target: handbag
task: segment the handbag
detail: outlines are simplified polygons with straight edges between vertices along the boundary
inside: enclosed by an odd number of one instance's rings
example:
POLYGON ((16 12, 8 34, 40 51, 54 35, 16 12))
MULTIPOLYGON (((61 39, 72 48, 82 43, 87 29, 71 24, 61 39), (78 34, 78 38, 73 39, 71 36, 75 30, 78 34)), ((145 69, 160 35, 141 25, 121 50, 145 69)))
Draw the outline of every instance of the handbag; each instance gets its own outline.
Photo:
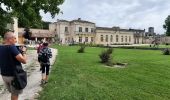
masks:
POLYGON ((24 89, 27 85, 27 75, 26 71, 23 70, 22 65, 15 65, 14 60, 12 57, 11 53, 9 53, 9 55, 12 66, 14 73, 14 78, 11 82, 11 85, 17 89, 18 90, 24 89))
POLYGON ((15 70, 14 71, 14 78, 11 83, 12 85, 13 86, 17 89, 19 90, 24 89, 27 85, 27 74, 22 68, 22 66, 16 66, 15 70))

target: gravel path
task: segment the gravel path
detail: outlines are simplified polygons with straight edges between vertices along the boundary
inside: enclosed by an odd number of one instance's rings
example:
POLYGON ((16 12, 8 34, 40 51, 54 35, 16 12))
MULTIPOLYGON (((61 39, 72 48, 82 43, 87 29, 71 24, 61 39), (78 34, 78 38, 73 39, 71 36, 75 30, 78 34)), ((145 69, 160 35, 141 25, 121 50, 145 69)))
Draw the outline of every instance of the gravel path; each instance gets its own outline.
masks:
MULTIPOLYGON (((41 74, 40 69, 39 71, 40 67, 39 64, 37 60, 37 55, 36 50, 29 50, 27 54, 28 54, 27 57, 27 64, 23 65, 24 69, 27 71, 28 77, 28 82, 27 86, 24 90, 22 94, 19 96, 19 100, 37 100, 35 99, 38 95, 38 92, 42 90, 42 87, 40 86, 41 74)), ((0 100, 10 100, 10 94, 5 88, 3 84, 2 78, 0 76, 0 100)), ((51 60, 51 64, 53 65, 56 58, 57 53, 58 54, 56 49, 53 49, 51 48, 53 55, 53 57, 49 60, 51 60)))

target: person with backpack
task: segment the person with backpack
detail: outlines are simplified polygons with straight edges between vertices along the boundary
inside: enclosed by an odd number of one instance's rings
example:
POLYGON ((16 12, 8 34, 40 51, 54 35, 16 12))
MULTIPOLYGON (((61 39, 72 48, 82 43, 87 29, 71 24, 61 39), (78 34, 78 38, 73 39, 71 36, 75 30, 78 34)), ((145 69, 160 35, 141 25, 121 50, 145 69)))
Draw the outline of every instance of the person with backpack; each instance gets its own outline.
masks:
POLYGON ((38 60, 39 58, 42 73, 42 77, 41 84, 47 83, 48 82, 48 78, 50 66, 50 58, 52 58, 52 54, 51 50, 48 46, 48 44, 46 41, 44 44, 43 42, 43 47, 40 51, 38 55, 38 60))
POLYGON ((15 44, 17 42, 16 37, 16 35, 12 32, 7 32, 6 34, 5 32, 4 39, 4 44, 2 45, 0 45, 0 70, 2 78, 6 87, 11 94, 11 100, 18 100, 19 96, 19 94, 21 94, 23 90, 24 89, 18 89, 12 84, 14 79, 15 79, 15 70, 16 66, 22 66, 21 63, 26 64, 27 61, 26 56, 26 50, 27 50, 25 46, 21 47, 18 49, 15 44))

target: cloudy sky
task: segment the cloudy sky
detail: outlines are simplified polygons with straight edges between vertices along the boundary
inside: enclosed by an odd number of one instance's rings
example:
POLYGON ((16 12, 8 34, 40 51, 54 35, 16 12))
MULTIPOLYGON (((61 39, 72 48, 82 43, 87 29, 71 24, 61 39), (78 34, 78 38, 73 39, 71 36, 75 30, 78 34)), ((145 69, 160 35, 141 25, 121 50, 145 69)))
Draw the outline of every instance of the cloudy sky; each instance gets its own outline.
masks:
POLYGON ((50 14, 45 14, 41 12, 42 17, 43 15, 43 20, 48 21, 54 22, 58 19, 60 19, 71 20, 79 18, 96 23, 96 26, 105 27, 109 27, 118 26, 122 28, 129 28, 142 29, 146 29, 146 31, 148 31, 148 27, 154 27, 156 33, 163 34, 165 31, 162 27, 167 16, 170 15, 170 0, 65 0, 64 4, 60 6, 60 7, 63 12, 63 14, 56 15, 56 16, 53 20, 50 16, 50 14))

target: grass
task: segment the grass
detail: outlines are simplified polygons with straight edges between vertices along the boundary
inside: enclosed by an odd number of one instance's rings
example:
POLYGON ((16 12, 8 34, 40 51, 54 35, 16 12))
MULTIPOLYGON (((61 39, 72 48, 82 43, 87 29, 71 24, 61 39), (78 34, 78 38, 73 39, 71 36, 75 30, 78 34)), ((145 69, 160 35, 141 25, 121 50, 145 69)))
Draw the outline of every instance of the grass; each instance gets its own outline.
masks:
POLYGON ((52 70, 50 76, 49 83, 45 86, 43 90, 40 94, 39 100, 170 100, 170 68, 169 64, 170 56, 162 55, 161 51, 143 50, 118 49, 114 49, 113 56, 114 60, 120 62, 125 62, 129 65, 125 68, 110 68, 106 67, 99 62, 99 55, 104 48, 92 48, 86 47, 84 54, 78 54, 77 51, 80 48, 75 46, 72 47, 60 46, 55 47, 59 50, 59 55, 57 56, 57 60, 51 70, 52 70))

